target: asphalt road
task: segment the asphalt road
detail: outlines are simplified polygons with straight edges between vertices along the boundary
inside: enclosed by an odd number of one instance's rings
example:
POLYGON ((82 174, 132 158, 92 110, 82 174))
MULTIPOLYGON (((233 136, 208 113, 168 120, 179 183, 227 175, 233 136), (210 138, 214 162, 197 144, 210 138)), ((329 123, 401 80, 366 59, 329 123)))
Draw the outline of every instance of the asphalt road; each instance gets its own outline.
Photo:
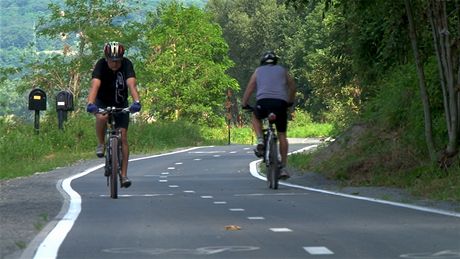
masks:
MULTIPOLYGON (((435 210, 427 211, 366 199, 357 199, 352 196, 324 193, 294 186, 280 186, 280 190, 270 190, 263 181, 249 174, 248 164, 255 159, 249 146, 231 145, 230 146, 206 147, 130 162, 129 175, 134 184, 128 189, 122 189, 118 200, 110 199, 102 169, 93 168, 82 176, 73 180, 70 185, 75 192, 72 196, 69 209, 55 228, 40 245, 35 258, 311 258, 318 257, 339 258, 460 258, 460 218, 459 214, 445 215, 435 210)), ((290 145, 294 149, 301 145, 290 145)))

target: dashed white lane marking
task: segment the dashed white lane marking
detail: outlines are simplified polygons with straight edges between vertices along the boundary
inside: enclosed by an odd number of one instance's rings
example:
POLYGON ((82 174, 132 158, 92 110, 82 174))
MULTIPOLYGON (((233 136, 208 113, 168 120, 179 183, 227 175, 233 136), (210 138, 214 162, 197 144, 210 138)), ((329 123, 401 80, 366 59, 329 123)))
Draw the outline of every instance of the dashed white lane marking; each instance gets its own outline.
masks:
POLYGON ((182 192, 186 193, 195 193, 195 191, 191 190, 186 190, 182 192))
POLYGON ((232 151, 228 153, 233 154, 237 153, 237 151, 236 151, 232 151))
POLYGON ((262 217, 246 217, 250 220, 263 220, 266 218, 262 217))
MULTIPOLYGON (((52 259, 56 258, 60 246, 67 235, 72 228, 81 211, 81 205, 82 201, 80 195, 72 189, 71 184, 73 180, 84 176, 99 169, 104 167, 104 163, 100 165, 90 168, 80 173, 67 178, 61 182, 61 187, 63 191, 67 193, 70 198, 68 200, 68 206, 67 210, 60 221, 55 226, 47 235, 37 248, 35 253, 34 258, 48 258, 52 259)), ((196 147, 188 149, 174 152, 144 157, 129 160, 130 162, 166 156, 186 152, 198 149, 203 147, 196 147)))
POLYGON ((213 157, 220 157, 222 155, 213 155, 213 157))
POLYGON ((330 255, 334 254, 333 252, 326 247, 303 247, 305 251, 312 255, 330 255))
POLYGON ((180 186, 176 185, 169 185, 170 188, 178 188, 180 186))
POLYGON ((216 202, 212 202, 217 205, 223 204, 227 204, 227 202, 225 201, 214 201, 216 202))
POLYGON ((176 168, 174 167, 169 167, 166 169, 170 170, 174 170, 176 168))
POLYGON ((199 158, 196 158, 193 160, 198 161, 203 160, 199 158))
POLYGON ((164 183, 168 182, 168 180, 161 179, 163 180, 159 180, 159 182, 164 183))
POLYGON ((241 212, 246 210, 242 208, 241 208, 230 208, 229 210, 233 212, 241 212))
POLYGON ((288 228, 270 228, 271 231, 276 232, 292 232, 292 230, 288 228))
POLYGON ((250 150, 250 148, 245 148, 242 150, 250 150))
POLYGON ((167 178, 169 176, 163 175, 161 176, 159 177, 161 178, 167 178))
POLYGON ((178 165, 182 165, 184 163, 180 162, 177 162, 174 164, 178 165))
POLYGON ((162 172, 161 175, 169 175, 171 173, 167 172, 162 172))
POLYGON ((206 199, 211 199, 214 197, 212 196, 201 196, 201 198, 206 199))

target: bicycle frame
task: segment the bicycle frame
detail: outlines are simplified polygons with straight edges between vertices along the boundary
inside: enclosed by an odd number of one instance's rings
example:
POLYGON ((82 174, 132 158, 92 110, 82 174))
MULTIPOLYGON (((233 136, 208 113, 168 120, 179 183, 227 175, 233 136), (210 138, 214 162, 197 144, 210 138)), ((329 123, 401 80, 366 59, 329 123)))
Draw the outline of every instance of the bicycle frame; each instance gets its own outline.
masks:
POLYGON ((114 199, 118 199, 118 181, 120 181, 120 187, 121 185, 121 179, 122 157, 121 129, 116 128, 114 114, 124 112, 129 112, 128 108, 122 108, 108 107, 105 109, 99 109, 98 113, 102 114, 106 114, 108 116, 107 127, 105 135, 106 143, 106 156, 105 167, 107 178, 107 185, 110 186, 110 197, 114 199))
MULTIPOLYGON (((266 174, 268 186, 269 188, 278 189, 278 185, 280 173, 280 166, 278 144, 278 137, 274 126, 276 119, 276 115, 271 111, 267 117, 268 118, 263 119, 263 128, 264 142, 265 148, 264 153, 262 157, 267 169, 267 173, 266 174)), ((243 108, 254 113, 255 108, 251 106, 247 106, 243 108)), ((257 157, 259 153, 255 150, 257 157)))
POLYGON ((279 164, 280 164, 279 160, 278 147, 278 139, 274 125, 276 119, 276 115, 271 112, 265 120, 264 124, 267 125, 263 130, 264 134, 265 151, 264 152, 264 162, 266 166, 267 170, 266 177, 267 177, 267 181, 269 188, 278 189, 278 184, 280 172, 279 164))

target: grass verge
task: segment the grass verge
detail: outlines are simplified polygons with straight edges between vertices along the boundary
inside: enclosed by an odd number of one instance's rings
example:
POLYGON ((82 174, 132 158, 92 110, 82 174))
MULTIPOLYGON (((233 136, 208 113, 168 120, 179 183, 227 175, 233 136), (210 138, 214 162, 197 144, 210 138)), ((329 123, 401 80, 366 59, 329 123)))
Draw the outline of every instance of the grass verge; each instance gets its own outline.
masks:
POLYGON ((289 161, 290 165, 300 171, 306 172, 311 171, 318 172, 330 179, 337 180, 344 186, 369 186, 394 187, 406 189, 418 197, 446 201, 460 202, 460 165, 454 165, 446 171, 430 164, 427 160, 425 154, 419 152, 414 148, 401 141, 397 133, 387 134, 374 129, 362 133, 360 136, 351 137, 346 135, 327 146, 321 147, 316 152, 305 154, 295 154, 290 156, 289 161))
MULTIPOLYGON (((94 117, 87 114, 76 114, 67 121, 63 130, 57 129, 57 122, 53 119, 45 117, 40 126, 40 132, 36 135, 33 125, 24 123, 18 120, 0 120, 0 132, 4 133, 0 137, 0 179, 7 179, 29 175, 39 172, 47 172, 54 168, 67 166, 79 160, 94 158, 96 140, 94 126, 94 117)), ((176 121, 174 122, 158 122, 151 124, 138 122, 130 124, 129 131, 130 154, 151 154, 182 147, 209 145, 228 145, 229 127, 212 128, 202 127, 186 121, 176 121)), ((253 133, 250 127, 231 127, 230 132, 230 144, 250 144, 254 142, 253 133)), ((302 129, 293 128, 293 137, 306 137, 315 134, 327 134, 327 128, 319 124, 312 124, 302 129)))

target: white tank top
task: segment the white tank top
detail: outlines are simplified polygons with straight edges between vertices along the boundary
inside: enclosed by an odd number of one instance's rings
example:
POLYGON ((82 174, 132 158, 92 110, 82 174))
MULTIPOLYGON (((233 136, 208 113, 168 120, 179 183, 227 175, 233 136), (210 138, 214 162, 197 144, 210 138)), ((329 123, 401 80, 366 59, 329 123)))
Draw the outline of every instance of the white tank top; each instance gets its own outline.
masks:
POLYGON ((256 100, 265 99, 269 98, 272 99, 280 99, 288 102, 288 91, 287 82, 286 69, 279 65, 264 65, 257 68, 255 72, 256 74, 256 100))

